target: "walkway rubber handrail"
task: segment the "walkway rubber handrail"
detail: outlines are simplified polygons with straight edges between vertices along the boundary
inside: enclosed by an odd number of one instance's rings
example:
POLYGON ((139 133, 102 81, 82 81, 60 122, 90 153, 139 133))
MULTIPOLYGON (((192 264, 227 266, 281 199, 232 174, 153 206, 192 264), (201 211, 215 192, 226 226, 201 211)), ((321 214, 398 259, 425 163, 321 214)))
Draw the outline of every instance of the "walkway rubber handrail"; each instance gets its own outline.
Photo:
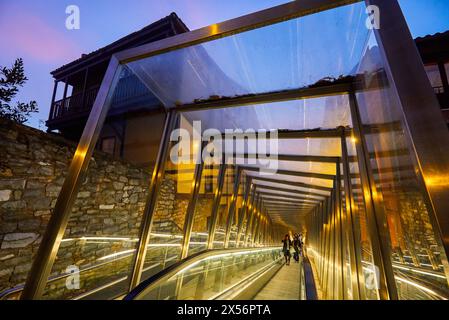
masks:
POLYGON ((149 290, 150 287, 157 286, 159 281, 163 279, 168 278, 175 275, 180 271, 185 268, 198 262, 206 258, 216 256, 223 254, 227 254, 256 251, 269 250, 273 250, 282 249, 277 246, 275 247, 268 247, 246 248, 220 249, 212 249, 199 252, 182 260, 181 260, 167 268, 143 281, 135 288, 125 296, 123 300, 134 300, 141 294, 145 291, 149 290))
POLYGON ((309 260, 307 256, 304 256, 303 259, 302 263, 302 267, 304 270, 305 292, 306 300, 318 300, 318 296, 312 268, 309 260))

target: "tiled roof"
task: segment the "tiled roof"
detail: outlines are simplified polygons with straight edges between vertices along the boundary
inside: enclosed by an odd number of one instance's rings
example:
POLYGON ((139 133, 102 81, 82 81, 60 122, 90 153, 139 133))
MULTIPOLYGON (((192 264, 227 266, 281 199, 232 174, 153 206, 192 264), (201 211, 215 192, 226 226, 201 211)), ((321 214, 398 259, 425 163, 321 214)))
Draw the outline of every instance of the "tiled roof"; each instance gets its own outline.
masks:
POLYGON ((431 40, 436 40, 440 38, 444 38, 449 37, 449 30, 441 33, 440 32, 432 35, 427 35, 423 37, 419 37, 414 40, 417 42, 419 42, 431 40))

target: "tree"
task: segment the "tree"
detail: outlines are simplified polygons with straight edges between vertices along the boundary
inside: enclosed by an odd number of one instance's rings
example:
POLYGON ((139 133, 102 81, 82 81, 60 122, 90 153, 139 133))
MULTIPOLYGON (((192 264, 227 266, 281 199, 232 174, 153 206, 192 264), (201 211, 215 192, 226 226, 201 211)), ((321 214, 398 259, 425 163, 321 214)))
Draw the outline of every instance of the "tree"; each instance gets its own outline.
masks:
POLYGON ((24 73, 23 59, 19 58, 14 62, 14 65, 10 68, 0 66, 0 117, 9 119, 18 123, 23 123, 27 121, 31 114, 38 112, 38 109, 36 101, 31 101, 27 103, 17 102, 13 106, 12 101, 17 94, 19 90, 25 83, 28 80, 24 73))

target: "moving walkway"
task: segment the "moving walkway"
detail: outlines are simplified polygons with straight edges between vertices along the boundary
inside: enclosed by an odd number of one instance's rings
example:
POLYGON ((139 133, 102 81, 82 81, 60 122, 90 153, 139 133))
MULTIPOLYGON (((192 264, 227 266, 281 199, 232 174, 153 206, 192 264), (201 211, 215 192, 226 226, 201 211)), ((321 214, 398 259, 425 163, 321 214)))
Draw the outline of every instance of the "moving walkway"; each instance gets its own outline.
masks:
POLYGON ((304 276, 304 266, 307 262, 303 259, 296 263, 292 261, 289 266, 285 266, 281 248, 277 247, 264 247, 262 248, 249 248, 214 250, 205 251, 194 255, 175 264, 143 282, 123 299, 128 300, 246 300, 274 300, 278 299, 285 300, 303 300, 316 298, 312 288, 314 282, 304 276), (287 281, 289 287, 282 286, 287 281))

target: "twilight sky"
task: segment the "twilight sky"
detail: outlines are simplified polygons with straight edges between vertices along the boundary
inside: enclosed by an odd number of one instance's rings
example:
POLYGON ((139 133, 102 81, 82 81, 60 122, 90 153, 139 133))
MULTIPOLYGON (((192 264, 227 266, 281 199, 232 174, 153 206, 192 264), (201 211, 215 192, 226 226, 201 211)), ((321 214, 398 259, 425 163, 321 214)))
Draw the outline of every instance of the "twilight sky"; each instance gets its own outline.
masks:
MULTIPOLYGON (((40 111, 29 121, 29 125, 45 130, 43 122, 47 119, 53 86, 53 79, 49 73, 56 68, 77 58, 83 53, 88 53, 106 45, 175 11, 191 30, 287 2, 287 0, 131 0, 124 1, 102 0, 0 0, 0 66, 10 66, 18 56, 24 59, 26 74, 29 80, 18 95, 18 99, 24 102, 35 99, 38 103, 40 111), (67 30, 65 26, 66 14, 66 6, 76 4, 81 10, 81 30, 67 30)), ((449 0, 399 0, 414 37, 445 31, 449 29, 449 0)))

